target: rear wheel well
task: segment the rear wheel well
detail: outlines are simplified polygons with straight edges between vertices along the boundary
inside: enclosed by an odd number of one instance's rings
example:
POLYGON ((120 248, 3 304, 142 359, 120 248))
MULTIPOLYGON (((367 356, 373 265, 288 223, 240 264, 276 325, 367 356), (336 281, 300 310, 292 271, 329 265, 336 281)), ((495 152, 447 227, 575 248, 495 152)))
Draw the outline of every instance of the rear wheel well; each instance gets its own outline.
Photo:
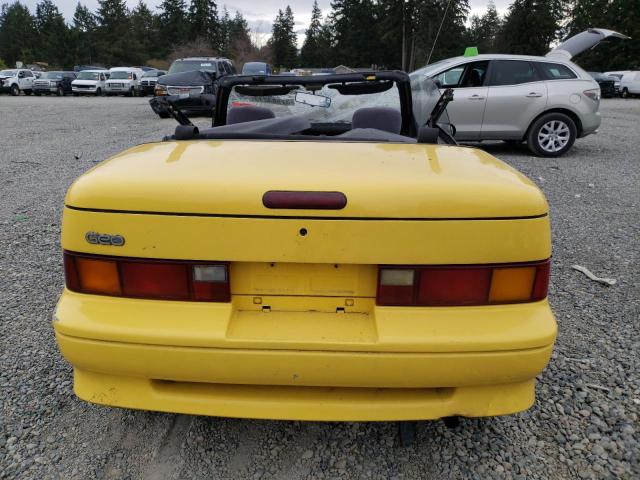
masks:
POLYGON ((582 133, 582 125, 580 120, 578 116, 573 112, 569 110, 561 108, 553 108, 545 111, 541 113, 533 119, 527 129, 527 131, 524 137, 526 139, 532 126, 538 119, 544 115, 551 113, 559 113, 564 114, 571 118, 576 125, 577 133, 576 137, 579 138, 582 133))

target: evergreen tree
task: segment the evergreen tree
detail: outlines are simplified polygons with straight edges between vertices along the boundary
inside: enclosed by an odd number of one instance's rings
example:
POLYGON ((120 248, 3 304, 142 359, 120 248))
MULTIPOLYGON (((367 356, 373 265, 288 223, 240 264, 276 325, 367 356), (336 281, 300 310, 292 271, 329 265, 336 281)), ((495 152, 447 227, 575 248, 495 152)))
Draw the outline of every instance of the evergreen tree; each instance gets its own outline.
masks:
POLYGON ((478 47, 479 52, 483 54, 488 53, 499 53, 501 48, 497 43, 499 34, 502 27, 502 21, 496 9, 494 2, 490 0, 487 6, 487 11, 481 16, 472 16, 470 21, 471 25, 469 29, 469 45, 478 47))
POLYGON ((305 39, 300 54, 300 64, 304 67, 326 67, 331 63, 330 58, 330 49, 331 47, 330 40, 327 36, 328 30, 322 21, 322 13, 318 5, 317 0, 314 0, 309 28, 307 29, 305 39))
POLYGON ((498 39, 501 50, 506 53, 533 55, 544 55, 549 51, 551 42, 558 38, 560 27, 559 23, 565 12, 562 0, 515 0, 510 7, 505 19, 504 24, 498 39))
POLYGON ((70 40, 70 33, 62 15, 51 0, 44 0, 37 4, 36 9, 35 23, 38 36, 37 39, 37 55, 40 60, 47 62, 54 67, 64 67, 68 62, 72 62, 73 58, 67 48, 70 40))
POLYGON ((34 18, 27 7, 18 2, 9 5, 3 4, 0 10, 0 57, 12 68, 17 61, 30 62, 34 60, 34 53, 36 45, 36 31, 34 18))
POLYGON ((98 0, 99 7, 96 15, 98 23, 98 35, 97 42, 98 52, 97 56, 99 61, 107 65, 117 66, 128 63, 136 63, 140 60, 135 56, 139 48, 134 43, 133 36, 128 34, 131 33, 131 25, 125 0, 98 0))
POLYGON ((297 36, 294 29, 295 23, 293 13, 289 5, 284 12, 280 9, 272 27, 272 35, 268 43, 272 53, 274 66, 277 68, 282 67, 289 69, 293 68, 297 62, 297 36))
POLYGON ((141 64, 146 60, 154 57, 156 53, 156 45, 159 38, 158 19, 143 1, 139 0, 138 4, 132 11, 130 16, 131 32, 132 30, 135 45, 138 49, 136 56, 142 60, 141 64))
POLYGON ((380 53, 382 46, 381 37, 379 33, 379 24, 373 0, 335 0, 330 4, 333 10, 331 17, 334 31, 335 51, 335 64, 342 64, 352 67, 368 67, 380 63, 380 53))
POLYGON ((165 56, 177 46, 183 44, 187 39, 189 31, 189 26, 187 18, 186 5, 184 0, 163 0, 159 7, 161 12, 159 16, 159 21, 161 32, 161 39, 159 42, 159 51, 161 56, 165 56))
POLYGON ((73 63, 78 64, 92 64, 96 53, 96 49, 95 40, 97 36, 97 20, 94 14, 85 6, 78 2, 72 21, 72 26, 70 34, 71 40, 70 46, 72 51, 73 63))
POLYGON ((189 37, 192 41, 197 38, 202 38, 207 40, 213 49, 219 49, 221 45, 222 41, 220 34, 219 22, 216 2, 212 0, 191 0, 188 17, 189 24, 189 37))

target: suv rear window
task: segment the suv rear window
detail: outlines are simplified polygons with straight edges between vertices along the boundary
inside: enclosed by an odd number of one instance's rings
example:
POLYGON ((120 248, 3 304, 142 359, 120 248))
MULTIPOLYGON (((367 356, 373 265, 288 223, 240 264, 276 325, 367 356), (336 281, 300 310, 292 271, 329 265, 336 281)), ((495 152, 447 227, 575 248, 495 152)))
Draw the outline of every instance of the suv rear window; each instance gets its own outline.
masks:
POLYGON ((531 62, 514 60, 497 60, 492 62, 492 72, 490 86, 497 86, 515 85, 532 82, 540 81, 539 75, 531 62))
POLYGON ((548 80, 552 80, 571 79, 577 78, 576 74, 570 69, 564 65, 555 63, 537 62, 537 64, 544 77, 548 80))

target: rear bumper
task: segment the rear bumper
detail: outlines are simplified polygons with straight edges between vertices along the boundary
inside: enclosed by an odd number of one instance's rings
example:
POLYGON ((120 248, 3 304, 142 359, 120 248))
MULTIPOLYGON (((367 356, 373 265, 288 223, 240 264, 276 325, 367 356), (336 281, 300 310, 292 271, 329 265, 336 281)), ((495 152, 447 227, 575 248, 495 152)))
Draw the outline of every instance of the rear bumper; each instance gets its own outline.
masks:
POLYGON ((218 416, 308 420, 390 420, 433 419, 450 415, 478 416, 510 414, 528 408, 534 400, 534 380, 549 361, 557 328, 547 302, 499 307, 420 309, 377 307, 368 315, 280 312, 265 313, 237 311, 238 303, 213 306, 124 299, 109 299, 65 292, 58 306, 54 326, 61 353, 74 366, 76 395, 87 401, 121 407, 218 416))
POLYGON ((584 137, 591 134, 596 133, 601 124, 601 117, 600 112, 596 112, 581 116, 583 117, 581 119, 582 128, 580 133, 579 138, 583 138, 584 137))

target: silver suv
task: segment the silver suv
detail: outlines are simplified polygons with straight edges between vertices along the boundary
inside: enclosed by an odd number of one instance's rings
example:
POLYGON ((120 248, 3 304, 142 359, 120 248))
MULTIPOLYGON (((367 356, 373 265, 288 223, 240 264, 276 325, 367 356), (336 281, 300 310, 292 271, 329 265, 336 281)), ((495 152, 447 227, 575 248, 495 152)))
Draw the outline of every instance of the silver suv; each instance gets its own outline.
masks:
POLYGON ((451 121, 456 129, 456 139, 464 141, 503 140, 510 142, 527 142, 529 148, 536 155, 553 157, 562 155, 570 149, 576 139, 596 132, 601 122, 599 111, 600 91, 598 83, 586 72, 570 61, 573 56, 596 45, 603 39, 609 37, 627 38, 609 30, 591 29, 570 38, 543 57, 493 54, 451 58, 434 63, 412 73, 411 77, 416 80, 424 76, 433 78, 441 89, 450 88, 455 89, 454 100, 446 107, 451 121))

